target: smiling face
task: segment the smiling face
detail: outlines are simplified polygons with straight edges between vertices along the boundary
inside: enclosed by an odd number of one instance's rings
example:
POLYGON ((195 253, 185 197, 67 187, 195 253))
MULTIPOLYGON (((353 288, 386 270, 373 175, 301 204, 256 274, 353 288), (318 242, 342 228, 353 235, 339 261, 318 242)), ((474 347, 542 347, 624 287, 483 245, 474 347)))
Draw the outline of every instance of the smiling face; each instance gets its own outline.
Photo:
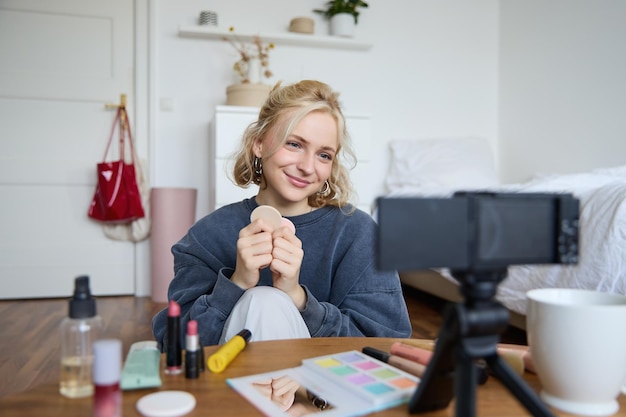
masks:
POLYGON ((309 212, 311 208, 308 203, 308 197, 320 191, 324 186, 325 181, 330 177, 334 161, 339 147, 337 122, 329 113, 314 111, 304 117, 294 128, 284 144, 274 153, 269 156, 265 155, 272 147, 271 141, 278 138, 267 137, 255 144, 255 154, 263 160, 263 180, 257 198, 258 204, 269 204, 276 208, 284 215, 295 215, 309 212))

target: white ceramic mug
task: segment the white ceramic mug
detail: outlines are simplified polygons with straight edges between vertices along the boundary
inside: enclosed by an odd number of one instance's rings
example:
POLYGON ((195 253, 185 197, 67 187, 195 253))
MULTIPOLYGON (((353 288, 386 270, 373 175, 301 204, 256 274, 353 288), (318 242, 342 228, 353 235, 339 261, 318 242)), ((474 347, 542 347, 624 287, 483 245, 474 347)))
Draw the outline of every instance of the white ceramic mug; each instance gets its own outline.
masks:
POLYGON ((542 385, 541 398, 549 405, 572 414, 592 416, 607 416, 616 413, 619 408, 617 399, 626 381, 626 296, 579 289, 567 289, 547 288, 528 291, 527 325, 528 339, 535 367, 542 385))

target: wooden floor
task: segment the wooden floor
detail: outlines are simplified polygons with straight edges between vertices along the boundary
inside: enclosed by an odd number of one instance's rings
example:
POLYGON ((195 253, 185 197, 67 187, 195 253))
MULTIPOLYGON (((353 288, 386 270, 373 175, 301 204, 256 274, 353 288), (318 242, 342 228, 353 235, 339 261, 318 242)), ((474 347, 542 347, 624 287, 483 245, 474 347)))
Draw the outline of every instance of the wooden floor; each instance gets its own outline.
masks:
MULTIPOLYGON (((62 320, 67 314, 67 300, 0 301, 0 398, 9 394, 23 391, 36 385, 58 381, 59 377, 60 344, 59 327, 62 320)), ((132 297, 102 297, 97 299, 97 308, 105 323, 104 336, 117 338, 123 341, 123 350, 125 355, 133 341, 152 340, 151 319, 165 304, 153 303, 149 297, 132 297)), ((410 288, 405 288, 405 295, 413 328, 413 338, 435 338, 441 323, 441 313, 444 303, 440 300, 410 288)), ((502 342, 526 344, 525 332, 510 327, 501 337, 502 342)))

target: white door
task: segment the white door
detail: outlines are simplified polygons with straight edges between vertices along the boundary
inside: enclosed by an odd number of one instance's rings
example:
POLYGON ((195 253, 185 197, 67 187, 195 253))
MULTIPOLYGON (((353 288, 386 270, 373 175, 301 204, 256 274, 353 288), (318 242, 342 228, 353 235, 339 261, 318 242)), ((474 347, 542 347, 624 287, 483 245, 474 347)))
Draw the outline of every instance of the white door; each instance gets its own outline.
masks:
POLYGON ((114 112, 105 108, 105 102, 119 102, 120 93, 128 93, 131 122, 133 117, 134 89, 134 2, 127 0, 0 0, 0 298, 68 297, 72 294, 74 277, 83 274, 90 275, 92 291, 96 294, 132 294, 135 290, 135 245, 127 242, 115 242, 104 237, 101 227, 87 218, 86 214, 95 186, 95 166, 102 158, 114 112))

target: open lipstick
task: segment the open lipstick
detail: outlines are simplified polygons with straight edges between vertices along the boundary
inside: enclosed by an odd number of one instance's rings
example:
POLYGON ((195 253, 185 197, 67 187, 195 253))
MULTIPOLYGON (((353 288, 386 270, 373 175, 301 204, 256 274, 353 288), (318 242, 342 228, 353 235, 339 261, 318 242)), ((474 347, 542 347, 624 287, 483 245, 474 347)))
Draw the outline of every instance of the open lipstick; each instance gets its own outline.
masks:
POLYGON ((180 322, 180 305, 175 301, 171 300, 168 307, 167 328, 166 359, 166 365, 165 374, 180 374, 182 371, 182 348, 180 322))

